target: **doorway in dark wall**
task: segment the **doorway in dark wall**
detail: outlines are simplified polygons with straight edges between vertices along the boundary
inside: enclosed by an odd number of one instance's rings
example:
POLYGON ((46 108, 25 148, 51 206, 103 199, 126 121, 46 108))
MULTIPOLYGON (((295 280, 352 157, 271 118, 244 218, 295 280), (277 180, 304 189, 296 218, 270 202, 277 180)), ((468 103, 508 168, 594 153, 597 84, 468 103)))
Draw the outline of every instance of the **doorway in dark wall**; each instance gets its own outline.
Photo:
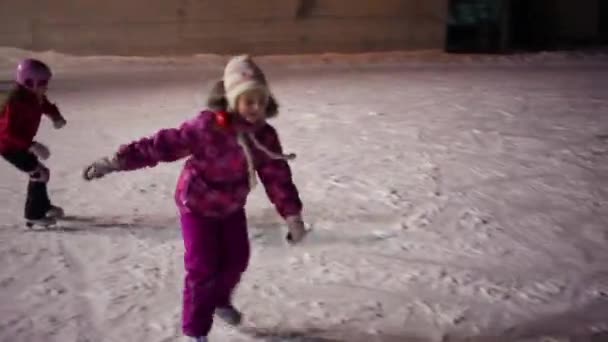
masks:
POLYGON ((554 48, 556 43, 556 25, 557 11, 555 1, 551 0, 510 0, 509 31, 510 35, 509 46, 509 50, 523 50, 534 51, 554 48))
POLYGON ((608 44, 608 1, 606 0, 598 0, 599 2, 599 26, 601 43, 606 44, 608 44))
POLYGON ((508 0, 450 0, 448 7, 448 17, 446 37, 446 51, 451 52, 482 53, 500 52, 503 48, 503 36, 504 32, 502 20, 504 13, 503 3, 508 0))
MULTIPOLYGON (((530 51, 550 49, 554 48, 558 42, 556 21, 558 17, 555 0, 450 0, 448 18, 446 40, 446 52, 458 52, 479 53, 518 51, 525 50, 530 51)), ((608 0, 598 0, 603 2, 604 8, 608 7, 608 0)))

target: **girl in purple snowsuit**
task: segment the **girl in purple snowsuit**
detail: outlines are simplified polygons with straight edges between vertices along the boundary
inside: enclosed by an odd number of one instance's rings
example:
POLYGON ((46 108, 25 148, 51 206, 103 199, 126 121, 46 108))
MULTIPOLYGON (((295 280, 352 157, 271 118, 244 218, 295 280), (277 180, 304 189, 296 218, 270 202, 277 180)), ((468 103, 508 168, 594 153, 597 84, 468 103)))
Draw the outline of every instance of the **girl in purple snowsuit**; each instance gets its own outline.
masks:
POLYGON ((185 249, 184 259, 186 271, 183 299, 183 333, 197 341, 207 341, 206 337, 211 329, 214 313, 234 326, 241 322, 241 313, 232 305, 231 296, 248 264, 249 248, 245 207, 247 196, 256 183, 256 172, 264 186, 267 194, 288 226, 288 241, 298 243, 307 234, 301 217, 302 205, 287 162, 296 156, 283 154, 277 132, 265 120, 277 114, 277 104, 271 95, 264 74, 249 56, 239 56, 230 60, 224 71, 223 80, 217 84, 210 98, 210 108, 175 129, 163 129, 153 136, 122 146, 113 157, 100 159, 84 169, 84 179, 89 180, 102 177, 111 172, 134 170, 154 166, 161 162, 172 162, 189 156, 178 181, 175 199, 179 209, 185 249))

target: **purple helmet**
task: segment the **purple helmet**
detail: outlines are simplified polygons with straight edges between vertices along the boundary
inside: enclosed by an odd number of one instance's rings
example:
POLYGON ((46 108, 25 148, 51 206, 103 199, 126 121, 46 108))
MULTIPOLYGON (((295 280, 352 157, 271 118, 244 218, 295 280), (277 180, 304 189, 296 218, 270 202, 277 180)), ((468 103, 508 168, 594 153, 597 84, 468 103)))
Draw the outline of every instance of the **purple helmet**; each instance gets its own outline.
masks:
POLYGON ((35 59, 25 59, 19 63, 14 80, 19 84, 29 89, 37 89, 35 88, 46 86, 52 77, 52 73, 49 67, 44 63, 35 59))

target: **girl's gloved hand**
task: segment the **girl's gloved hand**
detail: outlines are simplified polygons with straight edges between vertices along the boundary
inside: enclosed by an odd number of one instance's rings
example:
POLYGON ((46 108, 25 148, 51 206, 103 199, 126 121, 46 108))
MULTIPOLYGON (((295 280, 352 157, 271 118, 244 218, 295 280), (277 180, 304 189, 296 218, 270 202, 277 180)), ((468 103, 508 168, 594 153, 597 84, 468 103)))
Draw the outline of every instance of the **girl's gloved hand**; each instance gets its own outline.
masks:
POLYGON ((292 216, 287 218, 286 220, 288 228, 288 233, 286 238, 289 244, 296 244, 302 241, 308 232, 300 215, 297 216, 292 216))
POLYGON ((60 129, 64 127, 67 123, 67 122, 64 118, 60 118, 53 121, 53 125, 55 129, 60 129))
POLYGON ((108 174, 119 170, 118 162, 114 158, 104 157, 94 162, 86 167, 83 171, 83 178, 88 181, 95 179, 101 178, 108 174))
POLYGON ((33 142, 29 149, 29 153, 30 152, 37 156, 39 159, 46 160, 50 157, 50 150, 44 145, 38 142, 33 142))

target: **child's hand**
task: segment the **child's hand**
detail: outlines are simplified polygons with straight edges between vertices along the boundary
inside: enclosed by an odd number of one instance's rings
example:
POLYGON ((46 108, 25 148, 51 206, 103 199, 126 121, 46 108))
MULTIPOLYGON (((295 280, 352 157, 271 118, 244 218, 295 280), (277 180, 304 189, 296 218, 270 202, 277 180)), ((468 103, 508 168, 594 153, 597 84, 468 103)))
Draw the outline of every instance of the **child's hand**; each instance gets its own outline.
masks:
POLYGON ((29 149, 29 153, 30 152, 37 156, 39 159, 46 160, 50 157, 50 151, 46 146, 42 144, 37 142, 33 142, 29 149))
POLYGON ((94 162, 86 167, 83 171, 83 178, 88 181, 90 181, 94 179, 101 178, 108 174, 119 170, 118 164, 115 159, 111 159, 107 157, 104 157, 94 162))
POLYGON ((60 129, 64 127, 67 123, 67 122, 64 118, 60 118, 53 121, 53 125, 55 129, 60 129))
POLYGON ((286 238, 289 244, 296 244, 303 240, 308 232, 305 227, 304 223, 300 215, 296 216, 291 216, 286 219, 288 227, 288 233, 286 238))

